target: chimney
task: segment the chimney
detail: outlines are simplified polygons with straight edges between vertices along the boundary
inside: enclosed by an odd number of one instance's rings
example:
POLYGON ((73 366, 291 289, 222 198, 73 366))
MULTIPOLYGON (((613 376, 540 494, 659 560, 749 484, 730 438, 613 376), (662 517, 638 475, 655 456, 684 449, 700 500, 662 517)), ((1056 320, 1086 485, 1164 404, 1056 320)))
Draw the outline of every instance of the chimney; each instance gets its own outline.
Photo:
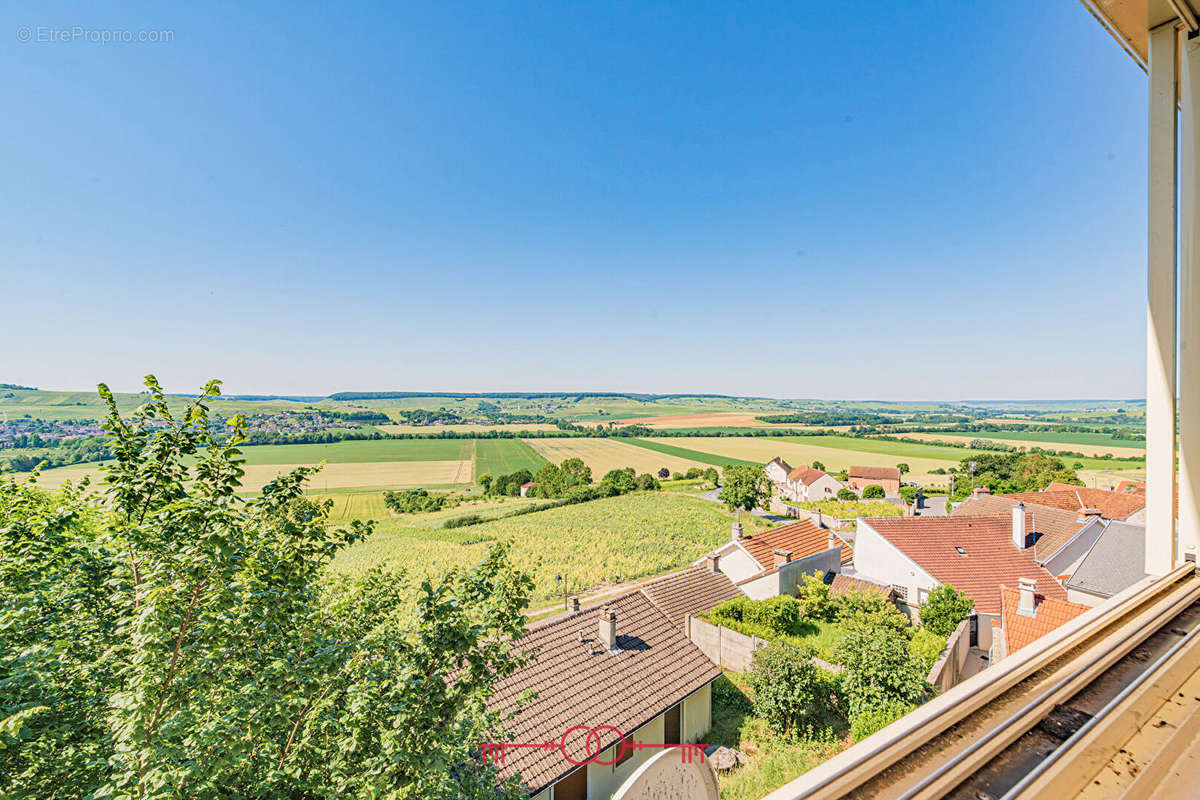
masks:
POLYGON ((732 525, 732 533, 731 537, 732 541, 737 541, 743 538, 743 528, 739 522, 734 522, 732 525))
POLYGON ((576 613, 580 611, 580 602, 578 597, 571 597, 571 612, 576 613))
POLYGON ((1102 512, 1096 508, 1083 508, 1081 512, 1084 518, 1093 518, 1100 517, 1102 512))
POLYGON ((1025 578, 1019 578, 1019 593, 1018 614, 1030 617, 1036 616, 1036 580, 1025 578))
POLYGON ((719 562, 719 553, 710 553, 707 557, 707 565, 710 572, 715 573, 720 573, 719 562))
POLYGON ((1022 551, 1026 549, 1026 521, 1025 508, 1023 503, 1018 503, 1012 507, 1012 536, 1013 544, 1017 549, 1022 551))
POLYGON ((790 562, 792 558, 792 552, 787 550, 779 549, 774 549, 774 567, 780 567, 790 562))
POLYGON ((616 613, 607 605, 602 608, 599 620, 599 640, 602 646, 610 652, 615 652, 619 649, 617 645, 616 618, 616 613))
POLYGON ((989 487, 977 487, 973 489, 972 494, 973 497, 984 496, 990 496, 991 494, 989 487))
POLYGON ((840 544, 831 529, 827 537, 827 549, 832 549, 840 544))

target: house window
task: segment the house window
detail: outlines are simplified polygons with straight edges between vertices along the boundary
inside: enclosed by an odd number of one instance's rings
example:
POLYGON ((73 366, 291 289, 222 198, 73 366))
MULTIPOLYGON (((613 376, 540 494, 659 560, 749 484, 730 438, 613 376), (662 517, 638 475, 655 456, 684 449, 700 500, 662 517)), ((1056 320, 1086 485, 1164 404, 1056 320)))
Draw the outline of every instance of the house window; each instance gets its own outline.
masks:
POLYGON ((551 795, 557 800, 587 800, 587 767, 581 767, 566 777, 554 784, 551 795))
POLYGON ((922 607, 927 604, 929 597, 929 590, 924 588, 919 588, 917 595, 918 605, 922 607))
POLYGON ((907 586, 895 585, 891 585, 896 599, 902 602, 907 602, 908 598, 907 586))

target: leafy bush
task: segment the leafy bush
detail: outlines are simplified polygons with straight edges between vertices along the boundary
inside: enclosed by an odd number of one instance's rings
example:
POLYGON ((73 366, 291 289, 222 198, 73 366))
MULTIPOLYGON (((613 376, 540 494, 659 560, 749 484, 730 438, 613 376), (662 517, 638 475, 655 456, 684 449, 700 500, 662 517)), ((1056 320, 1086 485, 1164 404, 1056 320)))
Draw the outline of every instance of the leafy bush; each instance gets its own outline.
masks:
POLYGON ((858 495, 851 489, 847 487, 838 490, 836 496, 838 500, 847 501, 853 501, 858 499, 858 495))
POLYGON ((834 660, 846 667, 839 677, 851 719, 873 710, 896 704, 917 704, 923 701, 928 691, 922 662, 910 653, 908 639, 903 633, 855 626, 835 647, 834 660))
POLYGON ((829 588, 825 583, 823 573, 816 571, 811 574, 803 576, 801 585, 797 587, 797 600, 804 616, 810 619, 816 619, 828 622, 834 619, 837 606, 836 602, 830 597, 829 588))
POLYGON ((916 499, 918 492, 918 487, 912 486, 901 486, 899 492, 900 496, 905 503, 909 505, 912 505, 916 499))
POLYGON ((781 595, 760 601, 744 597, 735 598, 717 606, 709 612, 708 618, 712 623, 736 629, 737 623, 753 626, 769 632, 761 638, 774 638, 781 635, 797 635, 803 618, 801 604, 794 598, 789 595, 781 595))
POLYGON ((895 633, 905 634, 910 626, 908 617, 891 603, 876 594, 863 591, 853 590, 841 595, 835 599, 835 616, 837 622, 848 628, 863 628, 869 630, 883 630, 895 633))
POLYGON ((383 493, 385 505, 397 513, 415 513, 436 511, 455 507, 461 503, 462 499, 460 495, 452 495, 445 493, 431 493, 424 489, 406 489, 398 491, 387 491, 383 493))
POLYGON ((882 486, 875 484, 871 484, 864 487, 861 496, 863 500, 884 498, 886 495, 885 491, 882 486))
POLYGON ((890 704, 880 708, 866 711, 852 717, 850 721, 850 732, 852 741, 856 743, 877 732, 911 711, 916 706, 905 704, 890 704))
POLYGON ((904 513, 902 508, 895 504, 877 500, 863 501, 855 498, 851 500, 822 500, 814 502, 794 504, 800 508, 811 510, 819 510, 823 513, 841 519, 855 519, 866 516, 898 516, 904 513))
POLYGON ((947 637, 941 636, 927 629, 922 629, 915 632, 909 644, 910 652, 925 663, 927 672, 931 669, 944 649, 947 643, 947 637))
POLYGON ((637 477, 637 489, 643 491, 652 491, 662 489, 659 481, 652 475, 647 472, 637 477))
POLYGON ((941 584, 933 589, 929 594, 927 602, 920 610, 920 619, 923 626, 928 630, 944 638, 949 637, 960 623, 968 617, 974 606, 974 600, 962 594, 950 584, 941 584))
POLYGON ((486 518, 478 514, 471 514, 449 519, 443 524, 443 528, 451 529, 473 525, 486 521, 486 518))
POLYGON ((777 733, 787 735, 802 731, 819 720, 828 712, 832 690, 830 681, 812 661, 813 650, 786 642, 776 642, 756 650, 746 676, 753 693, 753 711, 777 733))

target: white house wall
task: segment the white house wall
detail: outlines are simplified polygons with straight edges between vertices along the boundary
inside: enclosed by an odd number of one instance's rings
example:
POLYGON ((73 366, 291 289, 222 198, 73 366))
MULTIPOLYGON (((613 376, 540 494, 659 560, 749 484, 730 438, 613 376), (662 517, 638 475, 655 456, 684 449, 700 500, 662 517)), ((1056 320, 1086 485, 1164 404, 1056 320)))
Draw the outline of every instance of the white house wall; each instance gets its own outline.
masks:
MULTIPOLYGON (((608 800, 621 784, 631 776, 636 769, 660 751, 656 749, 648 749, 634 752, 628 760, 617 766, 592 763, 588 764, 587 791, 588 800, 608 800)), ((660 744, 664 743, 665 725, 664 717, 660 715, 634 732, 622 732, 626 736, 634 740, 649 743, 660 744)), ((599 758, 605 761, 613 761, 616 754, 616 745, 605 750, 599 758)))
POLYGON ((814 502, 826 499, 831 499, 836 498, 836 494, 844 486, 830 475, 826 474, 808 486, 808 498, 809 502, 814 502))
POLYGON ((763 570, 763 566, 758 564, 747 552, 737 545, 728 545, 720 554, 718 567, 732 582, 736 583, 757 574, 763 570))
POLYGON ((703 736, 711 729, 711 684, 707 684, 683 701, 681 725, 681 737, 683 742, 690 743, 701 741, 703 736))
POLYGON ((907 591, 907 603, 915 607, 919 599, 919 589, 931 590, 937 586, 938 582, 860 518, 858 522, 854 544, 854 559, 855 573, 881 584, 904 587, 907 591))
POLYGON ((1073 574, 1103 532, 1104 526, 1097 520, 1093 520, 1063 548, 1044 564, 1046 570, 1056 577, 1073 574))

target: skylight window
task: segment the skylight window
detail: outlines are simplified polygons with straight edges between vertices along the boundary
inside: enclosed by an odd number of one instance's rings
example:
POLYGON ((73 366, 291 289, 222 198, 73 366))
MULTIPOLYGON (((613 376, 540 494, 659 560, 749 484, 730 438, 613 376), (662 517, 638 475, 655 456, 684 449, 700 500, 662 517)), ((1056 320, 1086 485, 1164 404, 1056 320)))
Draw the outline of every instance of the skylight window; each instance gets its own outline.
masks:
POLYGON ((959 555, 966 556, 966 552, 964 548, 960 546, 956 546, 955 548, 959 555))

